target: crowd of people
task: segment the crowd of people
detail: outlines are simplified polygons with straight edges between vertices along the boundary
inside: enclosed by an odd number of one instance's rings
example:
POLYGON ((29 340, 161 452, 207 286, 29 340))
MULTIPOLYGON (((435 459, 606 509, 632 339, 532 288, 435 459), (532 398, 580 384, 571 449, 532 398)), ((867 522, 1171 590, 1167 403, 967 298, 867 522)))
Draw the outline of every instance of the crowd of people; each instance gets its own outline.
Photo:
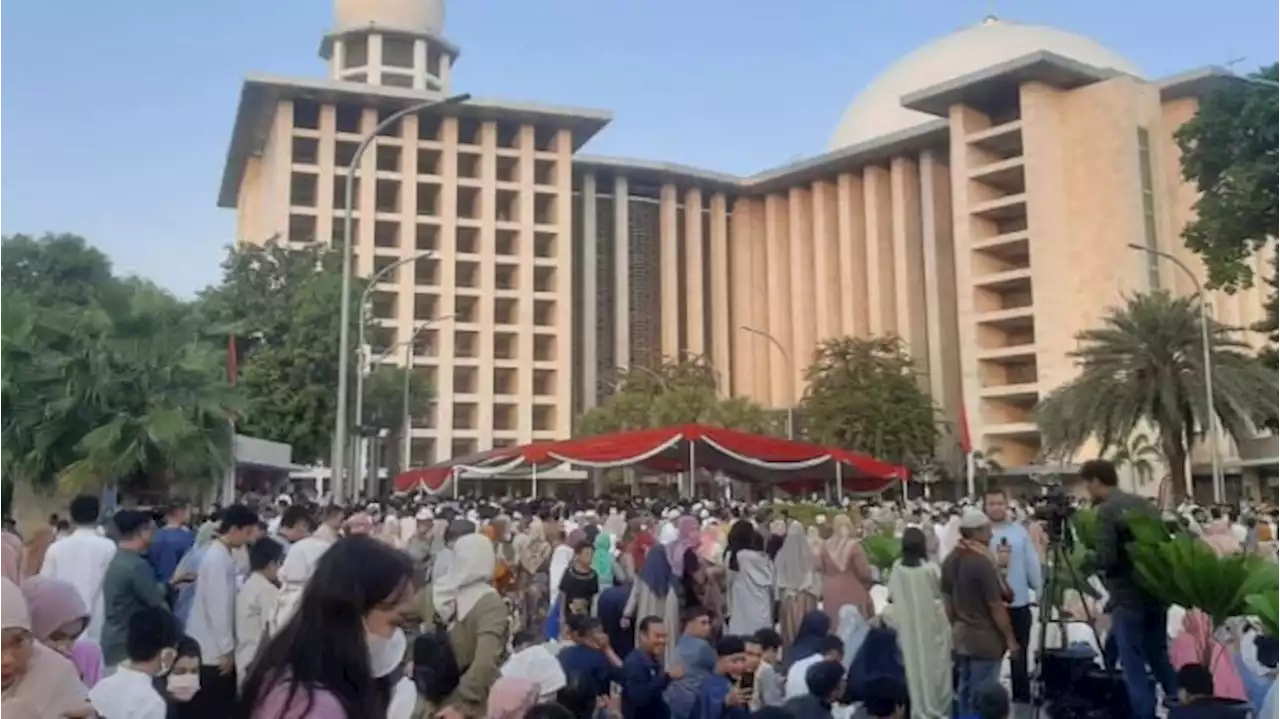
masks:
MULTIPOLYGON (((1048 537, 1027 506, 997 490, 958 504, 847 502, 801 523, 783 503, 701 503, 616 498, 575 505, 550 500, 395 498, 354 511, 281 497, 267 506, 229 505, 202 514, 176 499, 160 513, 122 508, 104 522, 98 497, 84 494, 71 501, 68 520, 54 519, 22 540, 11 527, 3 536, 3 707, 5 719, 204 719, 574 719, 733 719, 758 717, 1002 718, 1034 700, 1032 665, 1048 537), (902 552, 892 567, 874 566, 861 540, 870 534, 899 537, 902 552)), ((1150 502, 1117 489, 1114 466, 1097 460, 1081 468, 1081 479, 1099 509, 1099 601, 1069 591, 1062 612, 1070 622, 1057 641, 1092 649, 1102 666, 1118 661, 1130 717, 1217 717, 1244 708, 1276 716, 1275 640, 1246 630, 1215 638, 1201 613, 1163 607, 1138 584, 1122 542, 1125 512, 1156 511, 1150 502), (1202 665, 1201 640, 1215 644, 1215 659, 1202 665)), ((1172 515, 1220 553, 1253 552, 1275 559, 1275 512, 1183 506, 1172 515)))

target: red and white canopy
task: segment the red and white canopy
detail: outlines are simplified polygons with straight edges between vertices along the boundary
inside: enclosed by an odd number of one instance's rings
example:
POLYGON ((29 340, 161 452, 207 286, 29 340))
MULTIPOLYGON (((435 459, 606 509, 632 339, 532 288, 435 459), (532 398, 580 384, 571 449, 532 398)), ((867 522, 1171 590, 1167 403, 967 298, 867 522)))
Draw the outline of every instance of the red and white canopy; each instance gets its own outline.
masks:
POLYGON ((845 493, 862 494, 878 493, 907 476, 907 469, 847 450, 780 438, 702 425, 692 424, 632 431, 505 448, 401 473, 394 481, 399 492, 421 488, 439 492, 455 474, 489 476, 521 474, 566 463, 585 468, 634 467, 657 474, 687 471, 691 463, 701 469, 721 472, 736 479, 756 483, 775 484, 787 491, 811 491, 840 482, 845 493))

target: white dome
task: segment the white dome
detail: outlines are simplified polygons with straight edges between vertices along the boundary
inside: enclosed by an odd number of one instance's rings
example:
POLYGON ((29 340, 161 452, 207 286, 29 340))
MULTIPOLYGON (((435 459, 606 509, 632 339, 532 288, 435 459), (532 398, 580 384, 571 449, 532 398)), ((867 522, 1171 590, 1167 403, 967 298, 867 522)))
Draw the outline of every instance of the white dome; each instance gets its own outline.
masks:
POLYGON ((828 144, 828 150, 834 150, 868 141, 917 126, 938 118, 902 107, 900 101, 902 96, 1039 51, 1048 51, 1098 68, 1109 68, 1137 76, 1142 74, 1131 62, 1091 39, 1046 26, 1028 25, 990 19, 980 24, 943 37, 922 47, 896 62, 862 91, 847 108, 828 144))
POLYGON ((334 30, 344 30, 375 25, 383 28, 403 30, 413 32, 423 32, 439 35, 443 33, 445 14, 444 0, 333 0, 334 30))

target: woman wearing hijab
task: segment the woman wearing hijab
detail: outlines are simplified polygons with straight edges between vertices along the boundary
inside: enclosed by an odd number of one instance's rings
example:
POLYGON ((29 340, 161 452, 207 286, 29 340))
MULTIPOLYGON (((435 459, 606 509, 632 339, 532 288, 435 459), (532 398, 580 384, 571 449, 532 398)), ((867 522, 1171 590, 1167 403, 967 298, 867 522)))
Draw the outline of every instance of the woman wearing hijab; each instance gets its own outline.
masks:
MULTIPOLYGON (((798 522, 791 522, 786 538, 775 560, 777 589, 779 597, 780 633, 783 639, 784 650, 794 645, 802 619, 818 607, 818 597, 815 558, 808 544, 804 527, 798 522)), ((827 616, 828 626, 832 623, 827 616)))
POLYGON ((552 544, 547 540, 551 527, 543 523, 538 517, 532 517, 517 551, 519 569, 517 579, 517 591, 521 607, 521 615, 525 627, 533 627, 541 631, 547 616, 550 593, 549 569, 552 555, 552 544))
MULTIPOLYGON (((637 644, 640 640, 638 622, 641 617, 656 616, 662 618, 664 625, 674 629, 680 627, 680 608, 676 585, 677 578, 670 564, 665 546, 655 545, 650 550, 635 582, 624 610, 624 627, 634 626, 637 644)), ((676 658, 676 642, 669 641, 666 648, 665 665, 671 667, 676 658)))
POLYGON ((784 653, 781 670, 785 673, 788 669, 798 661, 812 656, 820 652, 823 639, 831 633, 832 623, 827 614, 821 610, 813 609, 802 616, 797 624, 794 635, 794 641, 784 653))
POLYGON ((506 650, 510 625, 505 604, 491 585, 496 560, 492 543, 482 535, 472 534, 459 538, 454 547, 455 559, 446 575, 434 585, 424 604, 424 616, 435 617, 448 629, 449 641, 462 672, 457 688, 438 705, 428 707, 423 716, 436 716, 438 712, 452 710, 458 718, 482 715, 487 695, 500 676, 506 650))
POLYGON ((778 519, 770 522, 769 527, 769 536, 766 542, 766 552, 769 556, 771 560, 775 560, 781 549, 785 541, 787 530, 787 522, 783 519, 778 519))
POLYGON ((87 691, 71 661, 35 638, 27 602, 18 585, 6 578, 0 581, 0 615, 4 657, 3 674, 0 678, 0 708, 6 716, 29 717, 36 719, 63 719, 67 717, 93 717, 94 713, 88 700, 87 691))
POLYGON ((1212 622, 1205 613, 1197 609, 1190 609, 1185 614, 1182 622, 1183 632, 1171 642, 1169 647, 1170 661, 1175 671, 1190 663, 1198 663, 1208 668, 1214 679, 1214 694, 1215 698, 1247 701, 1243 683, 1226 647, 1213 634, 1212 622))
POLYGON ((680 581, 681 598, 684 606, 700 605, 700 585, 706 580, 698 555, 701 539, 700 523, 694 516, 684 515, 679 518, 675 524, 676 534, 675 540, 665 544, 668 561, 673 571, 680 581))
POLYGON ((624 582, 633 582, 644 562, 648 551, 653 545, 655 541, 652 534, 648 531, 642 520, 637 518, 628 523, 627 527, 619 543, 621 550, 617 561, 621 568, 621 574, 624 582))
POLYGON ((1219 557, 1227 557, 1242 551, 1243 545, 1233 534, 1230 524, 1226 518, 1213 519, 1205 528, 1202 539, 1219 557))
POLYGON ((71 660, 87 688, 92 688, 101 677, 103 668, 102 649, 93 641, 83 636, 90 620, 90 613, 78 591, 69 582, 46 577, 34 576, 24 581, 21 588, 30 611, 31 631, 35 639, 71 660))
POLYGON ((874 611, 867 588, 872 582, 871 568, 866 555, 860 544, 854 536, 854 525, 847 515, 837 514, 832 523, 832 536, 822 542, 818 555, 819 561, 818 565, 822 578, 822 601, 824 609, 834 621, 838 621, 840 609, 845 605, 851 604, 857 607, 863 617, 874 616, 874 611))
POLYGON ((538 685, 531 681, 512 677, 504 677, 496 681, 489 695, 484 719, 524 719, 526 714, 538 701, 540 693, 538 685))
POLYGON ((764 551, 764 539, 747 520, 739 520, 731 527, 727 542, 726 563, 729 572, 728 585, 728 596, 729 634, 739 636, 750 636, 760 629, 772 628, 774 573, 773 563, 764 551))
POLYGON ((891 571, 888 582, 891 605, 882 616, 884 622, 898 630, 897 641, 902 653, 913 719, 939 719, 949 715, 952 703, 951 632, 944 608, 940 587, 940 571, 937 565, 929 561, 926 537, 920 529, 909 528, 903 533, 901 557, 891 571))
POLYGON ((595 538, 591 565, 597 576, 598 585, 601 592, 614 585, 614 563, 612 555, 612 542, 611 535, 601 531, 595 538))

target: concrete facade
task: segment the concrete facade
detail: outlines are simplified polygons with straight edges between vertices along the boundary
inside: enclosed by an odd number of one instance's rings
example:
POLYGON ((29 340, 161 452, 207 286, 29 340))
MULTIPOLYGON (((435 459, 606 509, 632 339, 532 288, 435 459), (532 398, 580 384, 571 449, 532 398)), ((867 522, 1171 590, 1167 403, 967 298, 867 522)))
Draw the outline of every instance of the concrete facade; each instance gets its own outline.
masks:
MULTIPOLYGON (((706 357, 720 373, 722 391, 782 408, 803 396, 803 373, 817 343, 840 335, 902 337, 947 422, 966 422, 975 448, 997 448, 1004 466, 1026 466, 1041 452, 1032 409, 1047 393, 1072 377, 1075 337, 1129 293, 1157 288, 1188 294, 1191 284, 1174 266, 1127 247, 1134 242, 1173 253, 1202 272, 1178 234, 1193 214, 1195 191, 1181 180, 1173 132, 1194 113, 1198 96, 1230 78, 1212 69, 1153 83, 1092 41, 1050 29, 989 22, 913 54, 855 100, 824 155, 746 177, 663 163, 582 155, 577 150, 610 119, 605 112, 481 100, 411 116, 376 140, 359 167, 357 269, 362 276, 426 249, 436 253, 380 283, 371 308, 380 326, 374 350, 412 341, 414 366, 434 381, 439 399, 432 415, 415 420, 410 461, 421 464, 508 444, 567 437, 575 416, 610 393, 617 369, 691 354, 706 357), (1007 46, 1004 54, 982 51, 982 66, 960 65, 961 76, 918 78, 909 67, 937 67, 940 55, 995 38, 1007 46), (424 330, 424 321, 452 317, 424 330)), ((238 243, 261 242, 277 234, 298 245, 341 239, 341 181, 352 149, 385 113, 446 91, 457 48, 443 39, 443 6, 397 11, 394 0, 343 0, 321 52, 330 62, 331 80, 256 78, 246 82, 219 203, 238 209, 238 243), (387 65, 385 37, 399 43, 393 68, 387 65), (350 48, 359 46, 364 64, 350 64, 350 48)), ((1214 312, 1225 323, 1247 325, 1262 316, 1259 289, 1212 297, 1214 312)))

